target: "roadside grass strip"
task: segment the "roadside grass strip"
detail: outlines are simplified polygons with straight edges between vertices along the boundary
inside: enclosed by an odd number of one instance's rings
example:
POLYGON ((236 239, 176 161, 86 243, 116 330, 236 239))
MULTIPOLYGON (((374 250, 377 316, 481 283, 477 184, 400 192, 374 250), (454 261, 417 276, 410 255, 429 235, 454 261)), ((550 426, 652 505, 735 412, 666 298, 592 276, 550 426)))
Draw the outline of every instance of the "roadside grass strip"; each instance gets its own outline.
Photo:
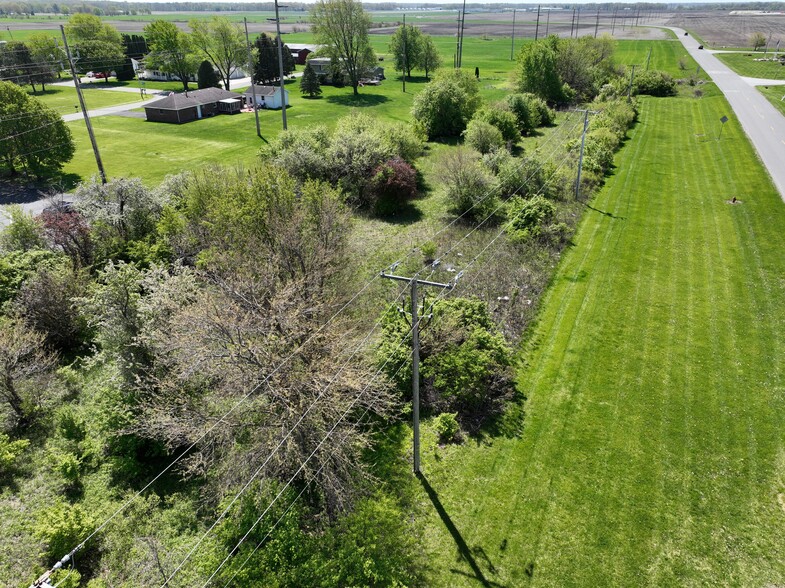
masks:
POLYGON ((713 122, 730 108, 722 97, 698 99, 643 99, 640 120, 617 159, 617 172, 593 201, 543 303, 540 320, 521 353, 520 386, 528 398, 523 430, 518 438, 487 437, 457 446, 437 447, 432 436, 425 439, 423 469, 429 487, 420 496, 431 586, 616 586, 777 585, 785 583, 785 515, 780 498, 785 491, 785 393, 781 361, 785 348, 785 258, 781 255, 785 208, 735 118, 717 142, 713 122))

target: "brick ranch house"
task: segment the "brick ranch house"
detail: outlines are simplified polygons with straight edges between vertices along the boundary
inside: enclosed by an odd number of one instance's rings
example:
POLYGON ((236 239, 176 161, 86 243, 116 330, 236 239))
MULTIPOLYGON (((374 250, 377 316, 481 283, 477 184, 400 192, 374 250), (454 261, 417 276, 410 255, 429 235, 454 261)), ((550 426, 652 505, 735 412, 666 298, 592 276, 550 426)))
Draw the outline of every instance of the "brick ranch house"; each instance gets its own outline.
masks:
POLYGON ((148 121, 174 123, 179 124, 219 114, 235 114, 241 111, 243 102, 241 94, 224 90, 219 88, 207 88, 183 93, 173 94, 145 105, 145 113, 148 121))

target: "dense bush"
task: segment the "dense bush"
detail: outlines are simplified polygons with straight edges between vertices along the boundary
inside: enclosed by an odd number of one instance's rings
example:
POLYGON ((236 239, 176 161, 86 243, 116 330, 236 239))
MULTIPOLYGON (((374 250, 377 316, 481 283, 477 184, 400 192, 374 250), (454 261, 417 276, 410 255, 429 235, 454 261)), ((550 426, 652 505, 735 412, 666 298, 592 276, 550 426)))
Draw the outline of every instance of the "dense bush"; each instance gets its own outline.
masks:
POLYGON ((445 188, 447 197, 452 206, 452 210, 459 215, 463 215, 468 219, 484 219, 497 208, 497 199, 491 188, 492 179, 482 166, 476 152, 466 149, 457 149, 446 154, 441 161, 441 179, 445 188))
POLYGON ((633 80, 632 89, 634 95, 649 95, 659 97, 664 97, 676 95, 676 84, 672 77, 666 72, 658 70, 648 70, 636 74, 633 80))
POLYGON ((460 430, 460 426, 457 419, 457 413, 449 413, 445 412, 438 415, 434 418, 433 423, 434 428, 441 442, 448 443, 457 440, 460 430))
POLYGON ((25 212, 19 205, 12 205, 7 208, 6 212, 10 219, 10 224, 4 228, 0 234, 0 248, 3 252, 18 251, 24 252, 34 249, 44 249, 45 243, 41 226, 36 220, 32 214, 25 212))
POLYGON ((52 563, 66 554, 88 536, 95 527, 95 520, 79 505, 69 505, 63 502, 58 502, 40 513, 39 519, 35 527, 35 534, 45 543, 47 560, 52 563))
POLYGON ((516 242, 523 242, 540 237, 544 227, 552 221, 555 211, 554 205, 543 196, 537 195, 529 199, 515 197, 509 202, 508 207, 509 226, 508 233, 509 238, 516 242))
POLYGON ((498 128, 483 120, 473 119, 468 124, 466 129, 463 134, 466 144, 482 154, 485 154, 497 150, 504 145, 504 138, 498 128))
POLYGON ((416 96, 413 103, 412 114, 414 119, 421 127, 430 139, 441 137, 459 136, 464 130, 479 106, 480 102, 476 80, 467 73, 460 70, 450 70, 450 73, 441 73, 416 96))
POLYGON ((478 111, 475 115, 474 120, 480 120, 488 123, 492 125, 500 131, 504 141, 514 143, 520 139, 521 134, 518 128, 518 122, 515 114, 504 108, 485 108, 478 111))
POLYGON ((507 109, 515 116, 518 128, 521 133, 525 135, 531 134, 535 129, 552 124, 555 117, 554 111, 549 108, 546 101, 532 93, 517 93, 508 95, 504 103, 507 109))
POLYGON ((20 439, 12 441, 7 434, 0 432, 0 482, 16 468, 18 459, 22 455, 29 445, 29 440, 25 439, 20 439))
MULTIPOLYGON (((492 415, 499 414, 514 392, 511 370, 512 352, 491 318, 486 303, 476 299, 454 298, 435 301, 431 310, 432 316, 428 328, 421 332, 421 349, 422 403, 427 410, 457 413, 459 421, 471 431, 475 431, 492 415)), ((399 341, 408 335, 409 325, 393 307, 383 317, 383 335, 379 350, 380 358, 392 357, 392 361, 387 362, 384 369, 402 390, 408 390, 411 371, 408 348, 399 345, 399 341)))
POLYGON ((52 269, 60 265, 61 257, 49 250, 36 249, 28 251, 13 251, 4 255, 0 256, 0 305, 14 298, 25 280, 39 271, 45 269, 52 269))
POLYGON ((416 170, 404 160, 399 158, 393 158, 381 164, 374 170, 371 187, 375 197, 376 211, 380 213, 393 212, 401 207, 407 201, 414 197, 417 192, 417 183, 416 170))

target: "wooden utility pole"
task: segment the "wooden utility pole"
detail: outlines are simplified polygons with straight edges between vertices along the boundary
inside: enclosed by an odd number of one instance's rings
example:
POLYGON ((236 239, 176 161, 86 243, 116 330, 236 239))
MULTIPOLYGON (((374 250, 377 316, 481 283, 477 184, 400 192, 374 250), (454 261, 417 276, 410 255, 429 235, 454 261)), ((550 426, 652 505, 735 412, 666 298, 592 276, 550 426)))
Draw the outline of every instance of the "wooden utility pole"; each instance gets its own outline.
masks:
POLYGON ((511 44, 511 49, 510 60, 513 60, 514 56, 514 47, 515 35, 516 13, 516 9, 514 9, 513 12, 512 33, 511 44))
POLYGON ((420 461, 419 402, 419 333, 420 321, 418 315, 418 285, 428 286, 451 290, 455 283, 447 284, 418 279, 416 275, 411 277, 398 276, 381 272, 381 278, 407 282, 411 286, 411 317, 412 345, 412 367, 413 449, 413 470, 415 474, 421 474, 420 461))
POLYGON ((403 44, 403 86, 402 90, 405 94, 406 90, 406 85, 407 63, 407 53, 406 40, 407 36, 405 18, 406 20, 406 16, 404 13, 403 18, 403 26, 402 30, 403 44))
POLYGON ((283 69, 283 46, 280 28, 279 7, 278 0, 275 0, 275 18, 266 20, 275 20, 278 39, 278 57, 279 65, 280 87, 282 106, 282 122, 283 130, 287 130, 287 124, 286 113, 287 105, 285 89, 285 83, 283 69))
POLYGON ((536 21, 535 36, 535 41, 539 40, 538 39, 539 26, 540 18, 540 13, 541 7, 542 6, 538 5, 537 17, 536 21))
POLYGON ((255 117, 257 136, 261 138, 260 126, 259 119, 257 101, 254 81, 253 79, 254 71, 251 48, 248 33, 247 20, 245 17, 244 20, 245 32, 249 67, 251 78, 251 87, 254 113, 255 117))
POLYGON ((584 125, 582 135, 579 161, 576 184, 575 193, 576 202, 578 199, 579 201, 582 170, 582 165, 584 153, 585 142, 588 126, 588 117, 590 112, 589 109, 577 112, 584 112, 584 125))
POLYGON ((76 70, 75 64, 70 50, 64 30, 64 26, 60 25, 61 32, 67 57, 73 77, 80 105, 98 168, 100 177, 103 184, 107 184, 107 178, 95 137, 82 92, 80 78, 76 70))
POLYGON ((595 29, 594 34, 594 38, 596 39, 598 32, 599 20, 600 12, 599 8, 598 8, 596 16, 595 29))

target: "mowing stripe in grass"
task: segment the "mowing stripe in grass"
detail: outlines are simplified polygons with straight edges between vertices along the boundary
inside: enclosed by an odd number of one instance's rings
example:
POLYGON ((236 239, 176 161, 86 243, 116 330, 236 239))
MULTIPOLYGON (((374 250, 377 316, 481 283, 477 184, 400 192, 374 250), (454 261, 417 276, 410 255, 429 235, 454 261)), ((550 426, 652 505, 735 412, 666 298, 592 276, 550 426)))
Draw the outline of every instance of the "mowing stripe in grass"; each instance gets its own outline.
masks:
MULTIPOLYGON (((441 458, 423 461, 427 477, 487 580, 510 586, 663 585, 765 585, 785 582, 785 517, 776 495, 785 492, 785 411, 781 373, 777 360, 785 350, 782 333, 785 316, 785 264, 780 253, 785 210, 735 120, 719 142, 699 134, 729 108, 721 96, 701 99, 644 99, 641 120, 619 158, 619 169, 594 201, 546 299, 520 375, 530 396, 524 432, 520 439, 496 438, 458 448, 428 448, 441 458), (725 202, 735 195, 745 203, 736 205, 725 202)), ((434 570, 430 583, 441 586, 471 586, 472 567, 454 559, 454 543, 437 518, 430 516, 425 527, 434 570)))

